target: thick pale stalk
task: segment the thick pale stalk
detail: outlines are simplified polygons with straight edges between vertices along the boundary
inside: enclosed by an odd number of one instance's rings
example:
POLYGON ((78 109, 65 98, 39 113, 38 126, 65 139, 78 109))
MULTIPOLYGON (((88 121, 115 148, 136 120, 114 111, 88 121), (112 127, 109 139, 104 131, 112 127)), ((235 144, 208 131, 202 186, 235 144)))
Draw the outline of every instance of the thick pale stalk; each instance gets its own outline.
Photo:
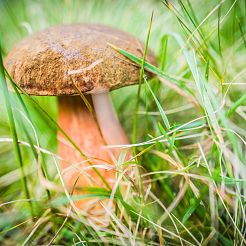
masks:
MULTIPOLYGON (((92 97, 93 103, 96 116, 102 135, 107 145, 124 145, 129 144, 129 141, 118 119, 114 110, 110 96, 108 92, 103 92, 105 93, 93 94, 92 97)), ((117 148, 116 147, 113 151, 115 157, 118 158, 119 155, 122 150, 123 149, 117 148)), ((129 156, 130 152, 129 154, 128 152, 128 158, 129 156)))

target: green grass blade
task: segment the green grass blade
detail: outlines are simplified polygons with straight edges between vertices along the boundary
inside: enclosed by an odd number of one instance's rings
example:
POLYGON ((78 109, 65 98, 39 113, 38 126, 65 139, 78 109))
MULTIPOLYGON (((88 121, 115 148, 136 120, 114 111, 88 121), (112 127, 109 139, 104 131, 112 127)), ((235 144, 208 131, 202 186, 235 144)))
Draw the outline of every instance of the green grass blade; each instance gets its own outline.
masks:
MULTIPOLYGON (((0 52, 0 78, 2 86, 5 102, 7 112, 9 121, 9 124, 13 139, 13 146, 16 157, 16 160, 18 164, 20 170, 21 176, 21 180, 24 192, 26 199, 30 200, 30 194, 27 183, 27 179, 24 172, 23 167, 24 166, 22 158, 21 150, 18 142, 18 138, 15 123, 14 117, 11 105, 10 97, 4 72, 3 60, 2 59, 2 55, 0 52)), ((34 215, 31 201, 29 202, 28 203, 30 208, 30 212, 32 216, 34 215)), ((0 46, 1 48, 1 43, 0 46)))
POLYGON ((241 106, 245 101, 246 103, 246 94, 241 97, 235 102, 233 104, 230 108, 227 113, 228 118, 229 117, 236 111, 239 106, 241 106))
POLYGON ((167 51, 168 39, 168 35, 164 35, 161 40, 160 59, 159 57, 160 65, 160 70, 163 71, 164 71, 166 65, 167 57, 167 51))
MULTIPOLYGON (((34 144, 30 135, 22 121, 22 124, 23 130, 31 146, 32 151, 37 162, 38 164, 41 158, 41 170, 45 178, 49 180, 47 169, 47 168, 44 162, 43 154, 41 152, 40 154, 40 158, 34 146, 34 144)), ((32 119, 26 106, 16 86, 16 85, 10 76, 6 69, 5 68, 5 73, 10 82, 11 85, 26 115, 28 119, 31 123, 35 130, 34 124, 32 119)), ((45 187, 48 198, 49 199, 51 198, 50 191, 46 188, 45 187)), ((39 137, 37 136, 36 136, 37 138, 39 137)), ((40 140, 38 139, 37 139, 38 141, 40 140)))
POLYGON ((154 99, 155 102, 161 115, 163 121, 167 129, 169 130, 171 127, 167 117, 164 111, 162 106, 160 104, 158 100, 152 90, 146 78, 144 78, 144 82, 146 83, 147 87, 149 90, 154 99))
MULTIPOLYGON (((144 64, 144 68, 148 71, 156 75, 169 81, 170 81, 175 84, 180 88, 185 90, 190 94, 193 96, 193 94, 191 90, 184 84, 183 84, 177 79, 172 77, 165 73, 155 66, 145 61, 144 64)), ((114 46, 110 45, 113 48, 123 55, 125 56, 134 62, 139 65, 141 65, 143 60, 140 58, 126 51, 114 46)))
MULTIPOLYGON (((139 104, 140 100, 141 86, 143 79, 144 71, 144 67, 147 54, 148 45, 149 41, 150 33, 152 25, 153 17, 153 11, 152 13, 149 25, 148 30, 147 36, 145 44, 143 58, 141 61, 141 67, 139 77, 139 85, 137 95, 137 100, 135 110, 133 125, 132 142, 132 143, 136 143, 137 139, 138 118, 138 114, 139 104)), ((133 151, 134 153, 134 148, 133 151)))

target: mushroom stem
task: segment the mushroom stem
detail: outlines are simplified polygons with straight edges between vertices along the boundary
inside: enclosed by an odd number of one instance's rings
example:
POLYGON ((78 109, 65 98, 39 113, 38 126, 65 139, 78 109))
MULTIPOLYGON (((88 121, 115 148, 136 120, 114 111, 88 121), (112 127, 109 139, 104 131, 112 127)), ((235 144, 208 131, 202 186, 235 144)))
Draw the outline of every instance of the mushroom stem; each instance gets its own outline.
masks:
MULTIPOLYGON (((96 119, 94 116, 89 110, 83 101, 80 96, 62 96, 58 98, 59 110, 58 122, 60 127, 67 133, 72 140, 81 150, 86 156, 82 156, 59 131, 59 142, 58 151, 60 156, 64 159, 61 163, 64 181, 70 190, 74 190, 74 194, 81 194, 85 193, 81 189, 89 187, 106 187, 102 179, 91 166, 100 165, 100 168, 96 167, 106 182, 111 186, 112 188, 115 182, 115 170, 109 166, 114 164, 114 160, 118 158, 120 153, 118 149, 113 151, 102 147, 106 144, 127 144, 128 140, 115 114, 108 92, 97 94, 91 96, 87 96, 87 100, 92 104, 92 99, 94 108, 96 115, 96 119)), ((85 202, 80 201, 76 203, 79 208, 85 207, 85 202)))
POLYGON ((92 97, 94 108, 99 126, 103 137, 106 143, 110 145, 117 144, 121 145, 125 144, 129 144, 129 141, 123 129, 122 128, 120 123, 113 108, 111 99, 108 91, 101 93, 97 94, 93 94, 92 97))
MULTIPOLYGON (((79 96, 62 96, 58 98, 59 108, 59 114, 58 119, 59 125, 68 135, 87 157, 83 157, 69 142, 59 131, 59 142, 58 151, 60 156, 64 159, 61 163, 63 173, 63 177, 67 185, 70 189, 74 188, 78 190, 82 188, 93 186, 101 187, 105 187, 101 179, 89 165, 100 165, 102 166, 99 171, 106 181, 112 186, 114 182, 114 171, 105 169, 107 164, 112 164, 112 157, 108 149, 103 149, 104 141, 96 120, 83 101, 79 96)), ((91 103, 91 96, 87 98, 91 103)))

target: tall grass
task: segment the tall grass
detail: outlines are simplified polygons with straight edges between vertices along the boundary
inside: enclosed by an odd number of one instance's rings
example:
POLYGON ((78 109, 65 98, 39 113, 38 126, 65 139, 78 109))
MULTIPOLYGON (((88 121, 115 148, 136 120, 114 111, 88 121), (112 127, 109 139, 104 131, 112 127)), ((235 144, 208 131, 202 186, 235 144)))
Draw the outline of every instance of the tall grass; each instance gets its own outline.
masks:
POLYGON ((57 115, 56 97, 31 97, 26 94, 21 95, 13 80, 9 79, 13 93, 7 89, 5 77, 9 76, 0 63, 0 78, 1 82, 0 99, 0 188, 0 240, 3 245, 108 245, 244 245, 246 230, 245 202, 246 190, 245 146, 246 142, 246 122, 245 71, 246 48, 245 41, 246 13, 245 2, 237 0, 209 1, 140 1, 135 0, 111 1, 56 1, 6 0, 0 2, 1 21, 0 26, 1 57, 5 57, 16 42, 25 36, 51 25, 65 23, 90 22, 102 23, 120 28, 137 36, 153 50, 158 58, 159 63, 158 67, 146 62, 144 57, 136 57, 117 47, 112 47, 141 67, 140 80, 142 85, 113 91, 111 95, 120 120, 129 137, 133 139, 132 144, 123 146, 107 146, 107 148, 123 148, 117 167, 117 184, 124 181, 128 186, 123 195, 117 186, 112 190, 100 188, 92 188, 84 195, 76 196, 68 193, 62 179, 57 152, 57 131, 60 130, 56 123, 57 115), (113 212, 108 205, 104 203, 104 209, 109 219, 104 222, 87 216, 86 212, 79 212, 74 205, 75 200, 95 197, 115 201, 116 208, 113 212), (122 161, 128 147, 134 150, 132 159, 127 162, 122 161), (144 73, 144 68, 157 76, 149 80, 144 73), (134 175, 129 171, 137 165, 139 169, 138 175, 134 175))

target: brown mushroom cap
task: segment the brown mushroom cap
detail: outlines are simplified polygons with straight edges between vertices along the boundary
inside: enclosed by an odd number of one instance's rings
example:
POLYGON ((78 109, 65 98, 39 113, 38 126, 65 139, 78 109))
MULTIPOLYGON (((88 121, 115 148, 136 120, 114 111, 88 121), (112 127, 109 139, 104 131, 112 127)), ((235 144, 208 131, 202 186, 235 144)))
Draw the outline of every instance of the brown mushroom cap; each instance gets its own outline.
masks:
MULTIPOLYGON (((139 57, 143 57, 143 44, 136 38, 126 33, 110 27, 100 25, 88 24, 76 24, 72 25, 64 25, 51 27, 28 37, 19 42, 14 49, 11 50, 5 61, 5 65, 13 80, 28 93, 34 95, 69 95, 78 94, 78 90, 83 93, 88 93, 99 92, 105 90, 112 90, 121 87, 138 83, 139 73, 139 68, 128 59, 112 48, 108 43, 125 50, 139 57)), ((148 50, 147 62, 156 63, 154 55, 148 50)))

